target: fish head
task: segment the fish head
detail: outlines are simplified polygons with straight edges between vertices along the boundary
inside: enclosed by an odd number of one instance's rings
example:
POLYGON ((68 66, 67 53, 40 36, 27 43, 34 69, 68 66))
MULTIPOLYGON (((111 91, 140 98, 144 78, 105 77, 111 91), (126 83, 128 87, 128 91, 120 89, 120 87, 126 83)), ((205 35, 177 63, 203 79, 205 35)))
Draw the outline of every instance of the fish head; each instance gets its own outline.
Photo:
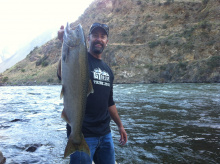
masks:
POLYGON ((65 43, 66 44, 70 47, 74 47, 78 46, 83 43, 85 42, 84 32, 83 31, 82 27, 79 23, 77 26, 75 26, 72 24, 67 23, 67 25, 64 31, 64 39, 63 39, 65 43))

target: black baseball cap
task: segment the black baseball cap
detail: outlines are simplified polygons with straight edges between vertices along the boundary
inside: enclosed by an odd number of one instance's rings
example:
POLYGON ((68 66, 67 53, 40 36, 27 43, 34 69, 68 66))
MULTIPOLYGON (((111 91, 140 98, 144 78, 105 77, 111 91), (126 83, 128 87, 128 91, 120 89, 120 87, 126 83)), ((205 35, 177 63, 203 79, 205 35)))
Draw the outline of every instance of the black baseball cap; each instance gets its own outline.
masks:
POLYGON ((95 28, 99 27, 103 29, 104 29, 104 30, 106 33, 108 37, 109 33, 109 29, 108 25, 99 23, 93 23, 90 28, 89 35, 90 35, 95 28))

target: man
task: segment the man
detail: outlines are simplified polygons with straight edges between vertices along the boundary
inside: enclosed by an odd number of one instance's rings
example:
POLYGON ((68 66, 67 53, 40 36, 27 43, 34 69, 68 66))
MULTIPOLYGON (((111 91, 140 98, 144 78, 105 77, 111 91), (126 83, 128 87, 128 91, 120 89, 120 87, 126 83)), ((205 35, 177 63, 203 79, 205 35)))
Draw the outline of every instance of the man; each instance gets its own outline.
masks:
MULTIPOLYGON (((89 48, 88 49, 88 57, 90 78, 91 78, 93 85, 94 93, 89 95, 87 98, 86 110, 82 128, 82 132, 89 147, 91 154, 90 158, 86 153, 82 152, 76 152, 70 155, 70 163, 79 163, 80 160, 82 164, 83 163, 92 163, 92 159, 97 164, 115 164, 115 155, 111 132, 110 127, 110 116, 119 128, 119 132, 121 137, 119 141, 122 145, 126 144, 127 140, 127 135, 119 116, 113 98, 113 84, 114 76, 111 69, 109 67, 102 59, 102 53, 108 42, 109 28, 106 24, 94 23, 90 28, 88 39, 89 48)), ((63 36, 64 32, 62 25, 61 28, 58 32, 58 38, 62 41, 63 36)), ((57 73, 59 78, 61 79, 61 64, 59 61, 58 71, 57 73)), ((69 125, 67 125, 67 136, 69 136, 71 130, 69 125)))

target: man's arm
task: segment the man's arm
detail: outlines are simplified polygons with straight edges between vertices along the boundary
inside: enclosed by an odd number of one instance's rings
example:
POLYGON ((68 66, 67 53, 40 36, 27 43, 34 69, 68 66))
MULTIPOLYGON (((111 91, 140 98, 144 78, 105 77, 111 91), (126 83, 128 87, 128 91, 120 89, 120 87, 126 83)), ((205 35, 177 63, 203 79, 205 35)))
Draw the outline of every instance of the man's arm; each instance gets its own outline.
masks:
POLYGON ((64 28, 63 24, 60 28, 60 29, 57 34, 58 39, 62 42, 63 42, 64 28))
POLYGON ((108 108, 110 115, 113 120, 117 125, 119 129, 119 132, 121 136, 120 141, 119 139, 120 144, 125 145, 127 141, 127 134, 125 130, 118 114, 116 107, 116 105, 113 105, 108 108))

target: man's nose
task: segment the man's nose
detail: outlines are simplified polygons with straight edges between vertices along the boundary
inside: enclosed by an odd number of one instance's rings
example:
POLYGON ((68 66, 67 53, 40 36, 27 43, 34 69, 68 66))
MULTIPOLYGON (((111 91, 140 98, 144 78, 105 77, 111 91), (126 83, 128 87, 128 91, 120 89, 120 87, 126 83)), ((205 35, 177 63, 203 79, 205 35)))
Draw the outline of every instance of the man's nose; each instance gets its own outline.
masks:
POLYGON ((102 40, 101 36, 98 35, 96 39, 97 41, 101 41, 102 40))

